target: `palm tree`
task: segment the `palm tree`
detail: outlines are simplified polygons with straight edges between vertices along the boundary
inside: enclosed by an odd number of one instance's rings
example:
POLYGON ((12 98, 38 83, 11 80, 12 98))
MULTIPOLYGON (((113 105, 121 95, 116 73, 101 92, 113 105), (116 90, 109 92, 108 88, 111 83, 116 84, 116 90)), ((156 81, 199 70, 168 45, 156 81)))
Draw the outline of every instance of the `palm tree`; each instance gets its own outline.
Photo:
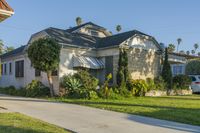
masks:
POLYGON ((189 55, 190 55, 190 51, 186 51, 186 54, 189 55))
POLYGON ((177 46, 177 53, 178 51, 179 46, 182 41, 181 37, 180 39, 179 37, 177 40, 178 45, 177 46))
POLYGON ((0 55, 3 54, 4 48, 4 44, 2 40, 0 40, 0 55))
POLYGON ((195 50, 191 50, 191 53, 194 54, 195 54, 195 50))
POLYGON ((175 45, 173 44, 169 44, 168 47, 168 52, 174 52, 175 50, 175 45))
POLYGON ((15 49, 13 46, 6 46, 5 53, 12 51, 15 49))
POLYGON ((77 16, 76 21, 77 26, 81 25, 82 23, 82 18, 80 17, 78 17, 77 16))
POLYGON ((116 27, 116 31, 119 32, 123 29, 122 28, 121 25, 117 25, 116 27))
POLYGON ((194 44, 194 50, 196 54, 196 50, 199 48, 199 44, 197 43, 194 44))

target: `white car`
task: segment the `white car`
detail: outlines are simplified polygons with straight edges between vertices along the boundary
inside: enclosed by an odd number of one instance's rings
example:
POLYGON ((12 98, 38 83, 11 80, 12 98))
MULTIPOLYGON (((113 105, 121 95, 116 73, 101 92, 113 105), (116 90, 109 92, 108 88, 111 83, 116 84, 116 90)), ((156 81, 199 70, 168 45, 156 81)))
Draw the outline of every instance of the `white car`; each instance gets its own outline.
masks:
POLYGON ((200 75, 189 75, 189 77, 191 77, 192 82, 191 86, 193 93, 200 93, 200 75))

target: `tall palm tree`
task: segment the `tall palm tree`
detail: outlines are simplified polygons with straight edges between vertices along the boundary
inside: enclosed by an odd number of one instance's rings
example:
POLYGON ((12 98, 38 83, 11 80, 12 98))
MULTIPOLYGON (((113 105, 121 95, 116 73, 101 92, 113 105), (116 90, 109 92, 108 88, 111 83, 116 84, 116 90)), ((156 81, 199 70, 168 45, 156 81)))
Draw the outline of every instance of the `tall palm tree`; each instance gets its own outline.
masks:
POLYGON ((197 43, 194 44, 194 50, 196 54, 196 50, 199 48, 199 44, 197 43))
POLYGON ((116 27, 116 31, 119 32, 123 29, 122 28, 121 25, 117 25, 116 27))
POLYGON ((179 37, 177 40, 177 51, 178 53, 179 46, 182 41, 181 37, 180 39, 179 37))
POLYGON ((80 17, 78 17, 77 16, 76 21, 77 26, 81 25, 82 23, 82 18, 80 17))
POLYGON ((190 51, 186 51, 186 54, 189 55, 190 55, 190 51))
POLYGON ((168 52, 174 52, 175 50, 175 45, 173 44, 169 44, 168 47, 168 52))
POLYGON ((0 40, 0 55, 3 54, 4 48, 4 44, 2 40, 0 40))

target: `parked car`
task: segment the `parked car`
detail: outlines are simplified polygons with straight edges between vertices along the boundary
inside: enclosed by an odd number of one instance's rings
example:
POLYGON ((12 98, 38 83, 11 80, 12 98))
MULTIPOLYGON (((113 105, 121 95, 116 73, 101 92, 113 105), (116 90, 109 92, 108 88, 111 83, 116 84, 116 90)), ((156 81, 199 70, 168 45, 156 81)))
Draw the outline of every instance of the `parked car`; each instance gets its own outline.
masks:
POLYGON ((195 93, 200 93, 200 75, 189 75, 189 78, 190 76, 192 81, 191 88, 194 94, 195 93))

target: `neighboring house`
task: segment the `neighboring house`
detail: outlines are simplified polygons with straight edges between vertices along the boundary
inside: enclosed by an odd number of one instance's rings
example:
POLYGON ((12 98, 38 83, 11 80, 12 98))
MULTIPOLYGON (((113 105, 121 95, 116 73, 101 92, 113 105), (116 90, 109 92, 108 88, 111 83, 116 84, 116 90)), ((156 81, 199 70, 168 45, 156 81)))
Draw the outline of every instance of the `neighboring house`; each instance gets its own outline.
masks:
POLYGON ((13 9, 7 4, 5 0, 0 0, 0 22, 13 15, 14 13, 13 9))
POLYGON ((188 62, 192 60, 200 59, 200 57, 199 56, 191 55, 184 54, 180 53, 171 52, 169 53, 169 57, 168 59, 171 66, 172 75, 174 76, 177 75, 181 74, 185 74, 185 69, 188 62))
POLYGON ((28 59, 26 50, 31 43, 40 38, 50 37, 57 40, 60 45, 62 46, 60 54, 60 61, 58 69, 54 73, 53 79, 55 91, 58 95, 59 83, 63 76, 66 75, 75 73, 79 69, 88 69, 90 73, 99 79, 100 83, 104 82, 106 76, 111 73, 113 75, 113 79, 112 83, 116 85, 116 76, 118 67, 119 49, 122 47, 126 47, 128 50, 129 66, 129 73, 133 79, 141 79, 152 78, 157 77, 160 73, 161 69, 162 49, 154 37, 135 30, 113 35, 108 31, 104 28, 90 22, 65 30, 54 28, 48 28, 32 35, 27 45, 23 46, 11 52, 5 54, 1 56, 2 64, 2 76, 0 80, 0 86, 8 86, 13 85, 16 87, 23 87, 29 83, 34 79, 37 79, 41 81, 46 85, 49 85, 45 73, 41 73, 33 68, 29 59, 28 59))

